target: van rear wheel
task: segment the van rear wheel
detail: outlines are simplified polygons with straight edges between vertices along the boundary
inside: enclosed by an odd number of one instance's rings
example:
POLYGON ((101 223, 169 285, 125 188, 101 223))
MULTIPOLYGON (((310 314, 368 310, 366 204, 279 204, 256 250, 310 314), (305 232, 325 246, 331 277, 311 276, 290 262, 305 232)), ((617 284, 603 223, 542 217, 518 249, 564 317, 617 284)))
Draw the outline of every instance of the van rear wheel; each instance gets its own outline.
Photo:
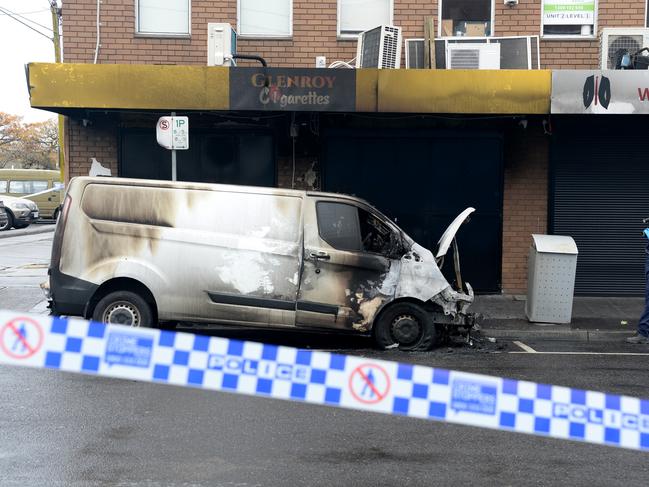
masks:
POLYGON ((437 335, 435 326, 429 314, 420 306, 414 303, 404 302, 395 304, 384 311, 379 317, 374 327, 374 338, 377 345, 382 349, 397 347, 401 350, 408 351, 423 351, 432 348, 435 344, 437 335))
POLYGON ((151 306, 139 295, 130 291, 116 291, 110 293, 104 297, 97 303, 92 316, 93 320, 105 323, 114 324, 136 327, 150 327, 154 326, 151 306))

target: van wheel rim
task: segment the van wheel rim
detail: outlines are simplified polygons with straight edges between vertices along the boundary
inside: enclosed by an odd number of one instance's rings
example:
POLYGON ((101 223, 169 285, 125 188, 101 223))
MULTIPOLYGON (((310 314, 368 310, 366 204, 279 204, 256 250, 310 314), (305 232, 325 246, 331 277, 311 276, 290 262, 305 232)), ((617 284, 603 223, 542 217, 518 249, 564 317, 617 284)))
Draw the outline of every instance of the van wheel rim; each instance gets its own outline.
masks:
POLYGON ((391 333, 394 340, 401 345, 411 345, 415 343, 420 339, 422 331, 419 321, 413 315, 400 315, 394 319, 391 325, 391 333))
POLYGON ((140 311, 132 304, 128 302, 116 302, 109 306, 105 311, 102 318, 103 323, 117 324, 135 327, 139 327, 141 323, 140 311))

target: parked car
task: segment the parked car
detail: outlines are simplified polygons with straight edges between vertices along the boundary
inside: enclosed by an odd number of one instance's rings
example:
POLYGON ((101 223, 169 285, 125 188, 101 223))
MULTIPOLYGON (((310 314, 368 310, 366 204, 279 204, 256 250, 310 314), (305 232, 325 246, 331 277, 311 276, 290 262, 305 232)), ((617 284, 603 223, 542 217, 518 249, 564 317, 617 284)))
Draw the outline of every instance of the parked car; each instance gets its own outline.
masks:
POLYGON ((36 203, 39 208, 40 218, 51 219, 56 219, 63 199, 64 191, 63 183, 60 181, 61 175, 59 171, 52 170, 32 169, 0 169, 0 197, 4 195, 18 197, 28 199, 36 203))
POLYGON ((34 202, 27 199, 11 197, 9 196, 1 196, 5 207, 5 211, 8 221, 5 229, 9 229, 13 227, 18 229, 27 227, 28 226, 39 218, 39 208, 34 202))
POLYGON ((454 290, 439 269, 436 259, 443 259, 461 224, 474 209, 465 210, 442 236, 436 256, 416 243, 400 228, 365 201, 351 196, 292 190, 131 179, 79 177, 71 181, 54 237, 49 274, 50 305, 54 314, 73 315, 110 323, 140 326, 185 322, 222 323, 235 325, 328 330, 373 334, 378 346, 417 350, 430 348, 440 334, 471 329, 474 317, 467 311, 474 299, 470 284, 454 290))
POLYGON ((8 230, 11 227, 7 226, 9 221, 7 215, 6 210, 2 201, 0 201, 0 231, 8 230))

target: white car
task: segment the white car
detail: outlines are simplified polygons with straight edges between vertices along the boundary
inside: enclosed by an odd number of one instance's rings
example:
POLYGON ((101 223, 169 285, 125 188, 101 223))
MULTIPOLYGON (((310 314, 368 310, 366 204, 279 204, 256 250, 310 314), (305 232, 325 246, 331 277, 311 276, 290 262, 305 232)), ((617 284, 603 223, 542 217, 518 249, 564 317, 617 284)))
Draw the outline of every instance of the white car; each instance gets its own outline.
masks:
POLYGON ((7 222, 2 225, 3 219, 0 222, 0 230, 7 230, 13 227, 18 228, 24 228, 39 218, 39 210, 37 205, 32 201, 26 199, 7 196, 2 195, 2 201, 4 205, 4 211, 7 217, 7 222))

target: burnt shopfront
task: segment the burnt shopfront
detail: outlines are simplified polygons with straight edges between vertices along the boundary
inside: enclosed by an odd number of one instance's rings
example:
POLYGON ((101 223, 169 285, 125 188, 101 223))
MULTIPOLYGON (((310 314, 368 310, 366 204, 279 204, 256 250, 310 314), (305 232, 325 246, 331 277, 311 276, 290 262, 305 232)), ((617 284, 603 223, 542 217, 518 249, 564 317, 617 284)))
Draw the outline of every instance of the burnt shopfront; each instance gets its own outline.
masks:
MULTIPOLYGON (((155 129, 157 118, 172 112, 190 117, 190 150, 177 152, 178 180, 298 188, 353 194, 369 200, 425 247, 434 249, 443 230, 461 210, 471 206, 478 209, 459 237, 464 276, 480 292, 523 292, 528 239, 517 235, 544 232, 545 220, 519 215, 517 202, 530 176, 521 144, 512 141, 529 136, 542 146, 546 143, 540 116, 548 111, 549 72, 492 72, 476 73, 442 72, 380 72, 376 70, 255 68, 214 68, 167 66, 139 66, 30 65, 31 104, 67 114, 67 177, 88 174, 93 157, 113 175, 138 178, 171 179, 170 153, 156 144, 155 129), (72 70, 77 84, 74 93, 63 91, 51 78, 69 77, 72 70), (148 85, 149 89, 119 91, 119 86, 148 85), (84 80, 92 78, 95 94, 87 93, 84 80), (96 89, 98 75, 113 82, 96 89)), ((544 209, 546 195, 531 194, 534 204, 544 209)))

